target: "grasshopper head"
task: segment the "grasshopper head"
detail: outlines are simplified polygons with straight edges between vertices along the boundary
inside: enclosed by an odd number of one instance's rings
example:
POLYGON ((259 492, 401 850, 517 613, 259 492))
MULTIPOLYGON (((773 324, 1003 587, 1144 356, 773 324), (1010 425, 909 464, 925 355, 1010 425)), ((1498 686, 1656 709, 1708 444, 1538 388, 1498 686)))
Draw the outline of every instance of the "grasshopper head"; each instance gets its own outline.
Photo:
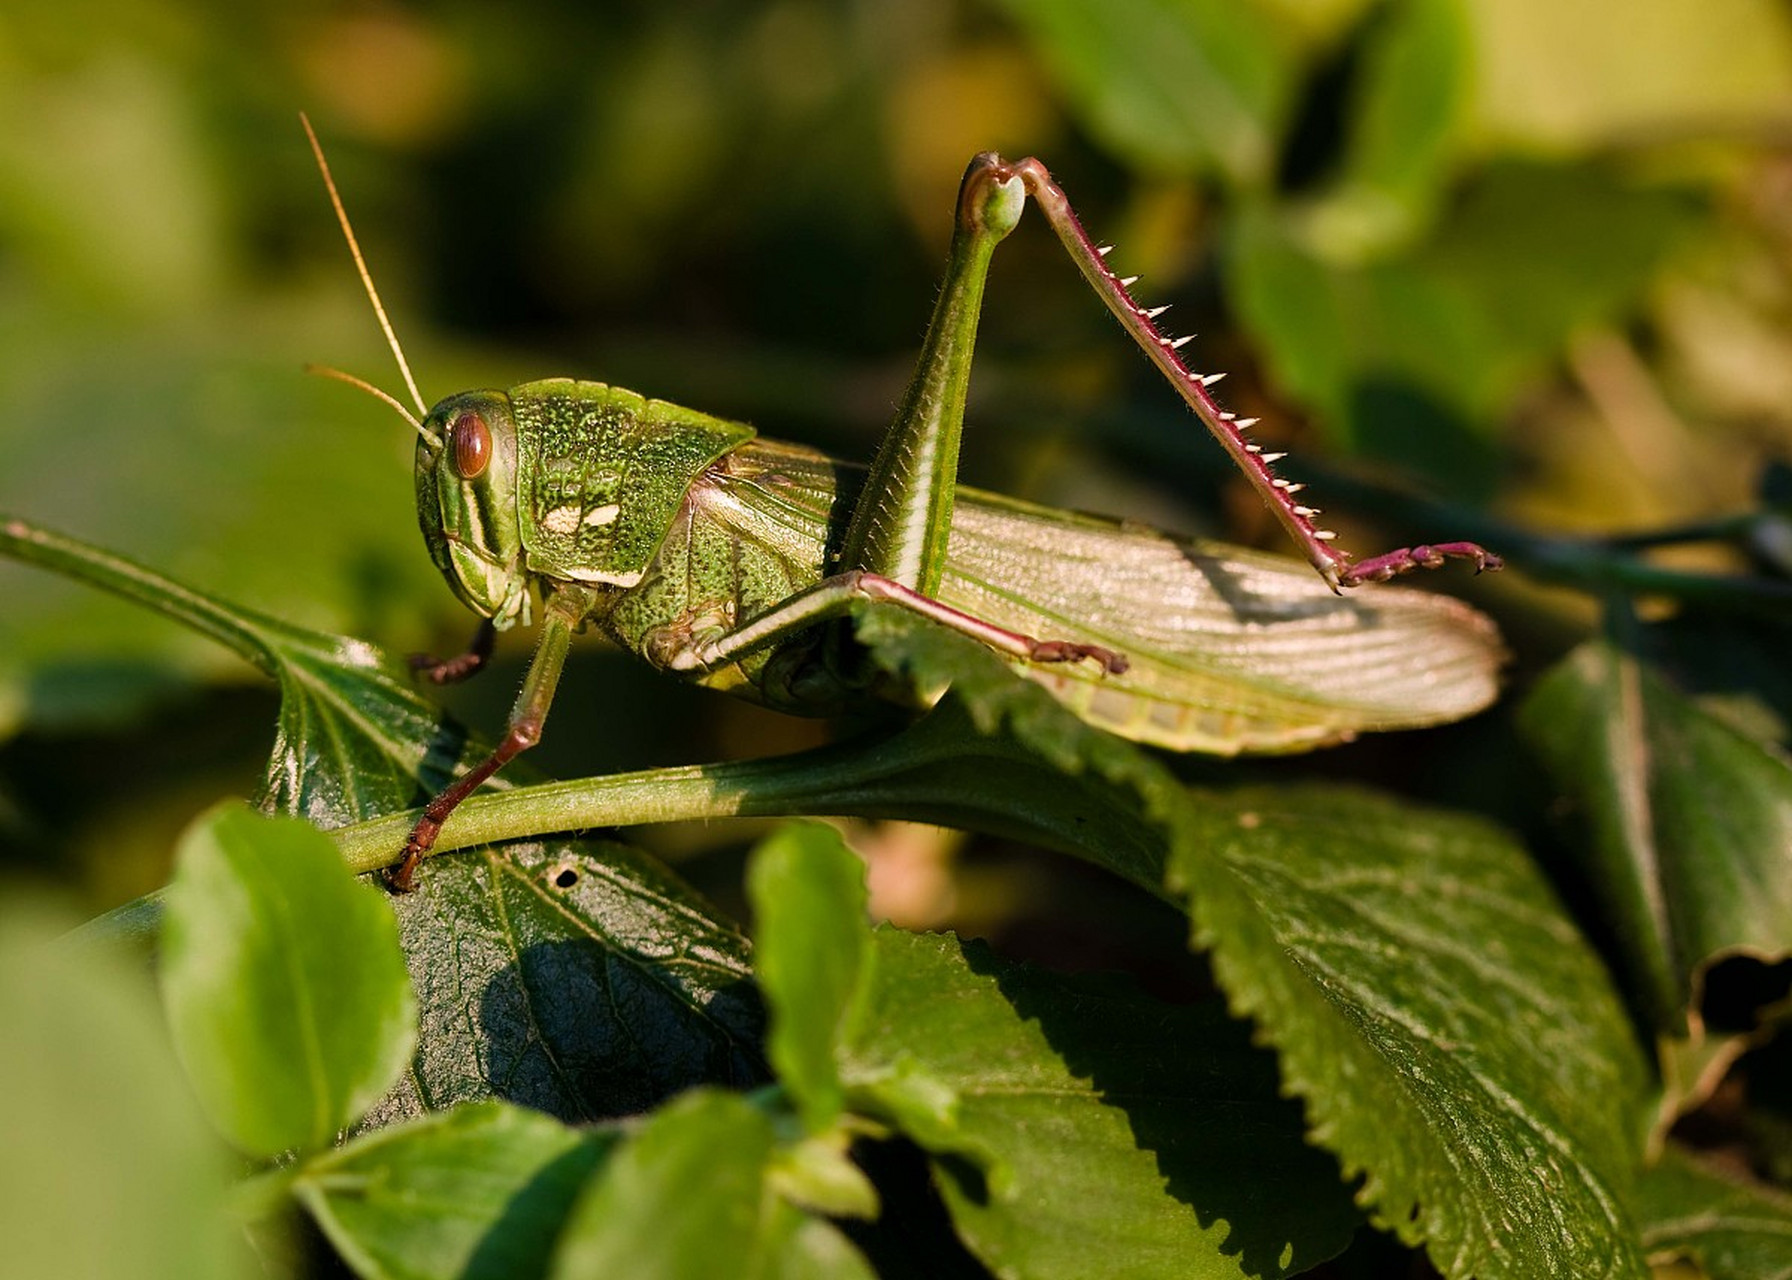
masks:
POLYGON ((417 447, 415 479, 420 524, 433 561, 461 600, 501 629, 531 620, 518 513, 516 434, 508 396, 499 390, 459 393, 440 402, 427 414, 417 447))

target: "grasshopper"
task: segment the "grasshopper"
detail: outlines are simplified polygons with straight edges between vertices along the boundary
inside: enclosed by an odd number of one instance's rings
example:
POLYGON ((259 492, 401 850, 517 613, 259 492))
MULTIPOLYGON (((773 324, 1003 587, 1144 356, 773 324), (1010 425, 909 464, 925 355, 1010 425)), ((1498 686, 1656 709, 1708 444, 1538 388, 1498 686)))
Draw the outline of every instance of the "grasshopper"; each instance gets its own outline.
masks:
POLYGON ((1220 375, 1194 373, 1156 321, 1166 308, 1141 305, 1038 160, 977 155, 962 179, 946 272, 912 382, 869 468, 861 471, 805 447, 763 439, 750 427, 596 382, 559 378, 455 394, 426 409, 363 258, 315 133, 304 125, 360 278, 419 412, 356 377, 324 369, 391 404, 416 430, 415 480, 420 524, 432 559, 458 597, 483 619, 462 656, 412 661, 434 683, 465 679, 486 663, 496 631, 531 622, 535 596, 541 598, 541 637, 498 748, 429 802, 388 875, 395 890, 411 889, 416 869, 458 803, 540 737, 573 633, 595 624, 619 645, 673 675, 799 714, 835 714, 863 701, 869 691, 837 624, 857 599, 889 602, 974 638, 1010 659, 1087 721, 1134 740, 1178 751, 1283 753, 1336 743, 1363 731, 1425 726, 1468 716, 1493 700, 1502 647, 1490 621, 1456 599, 1393 587, 1346 599, 1342 590, 1460 558, 1493 570, 1500 560, 1471 542, 1427 544, 1359 561, 1342 552, 1272 465, 1282 457, 1250 441, 1253 422, 1222 410, 1209 391, 1220 375), (1087 282, 1255 487, 1318 574, 1294 560, 1046 508, 955 484, 969 371, 988 265, 1031 198, 1087 282))

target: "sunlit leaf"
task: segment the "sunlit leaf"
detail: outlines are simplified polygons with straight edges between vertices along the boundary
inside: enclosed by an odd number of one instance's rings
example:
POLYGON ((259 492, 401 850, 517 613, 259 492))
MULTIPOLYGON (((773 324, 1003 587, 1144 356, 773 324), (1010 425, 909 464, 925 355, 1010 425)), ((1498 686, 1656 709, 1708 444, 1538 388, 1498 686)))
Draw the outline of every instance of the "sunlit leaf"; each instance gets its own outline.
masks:
POLYGON ((575 1130, 530 1110, 487 1101, 370 1135, 306 1161, 292 1182, 292 1191, 348 1262, 363 1276, 408 1280, 498 1280, 542 1274, 565 1217, 581 1185, 617 1139, 613 1131, 575 1130))
POLYGON ((1482 822, 1349 791, 1312 787, 1266 789, 1199 798, 1173 873, 1188 892, 1200 939, 1212 947, 1217 975, 1237 1006, 1259 1020, 1277 1047, 1287 1085, 1307 1098, 1315 1138, 1366 1178, 1359 1196, 1381 1224, 1425 1249, 1449 1276, 1641 1275, 1633 1228, 1622 1203, 1637 1157, 1647 1068, 1606 972, 1533 863, 1508 835, 1482 822))
POLYGON ((241 1149, 260 1156, 325 1145, 387 1089, 415 1048, 417 1014, 389 905, 378 893, 354 881, 329 839, 304 822, 267 818, 232 803, 199 818, 183 838, 168 899, 159 973, 173 1037, 202 1104, 221 1130, 241 1149))
POLYGON ((1514 394, 1543 371, 1577 327, 1620 320, 1642 297, 1655 271, 1697 223, 1696 205, 1671 190, 1643 188, 1598 167, 1501 164, 1478 175, 1425 242, 1400 256, 1363 264, 1326 261, 1287 211, 1266 204, 1242 210, 1228 234, 1229 286, 1240 317, 1261 343, 1276 383, 1318 412, 1323 425, 1356 449, 1388 458, 1471 493, 1491 483, 1487 438, 1514 394))
POLYGON ((1310 233, 1323 255, 1337 262, 1379 255, 1423 232, 1450 189, 1467 115, 1474 70, 1474 51, 1469 41, 1463 0, 1414 0, 1382 9, 1357 73, 1344 156, 1335 187, 1308 217, 1310 233))
POLYGON ((1359 1221, 1333 1160, 1303 1143, 1299 1109, 1280 1094, 1273 1061, 1214 1006, 1168 1006, 1112 979, 1066 978, 1002 961, 983 946, 885 929, 877 932, 875 976, 843 1051, 842 1075, 859 1104, 887 1114, 936 1157, 936 1177, 961 1238, 996 1274, 1033 1277, 1104 1274, 1122 1254, 1132 1277, 1224 1277, 1292 1275, 1341 1250, 1359 1221), (935 1099, 931 1114, 918 1114, 925 1099, 935 1099))
POLYGON ((1272 17, 1249 0, 1114 0, 1097 7, 1068 0, 1017 0, 1003 6, 1030 37, 1087 124, 1112 149, 1147 168, 1185 172, 1211 167, 1240 184, 1260 183, 1268 178, 1293 90, 1293 54, 1272 17))
POLYGON ((729 1275, 852 1280, 872 1275, 861 1256, 827 1222, 810 1217, 769 1190, 767 1181, 777 1149, 771 1118, 737 1095, 705 1091, 687 1096, 656 1114, 618 1148, 589 1182, 569 1219, 550 1273, 554 1280, 623 1275, 649 1280, 709 1280, 722 1259, 729 1275))
POLYGON ((787 826, 757 849, 750 865, 747 885, 756 921, 758 977, 774 1012, 767 1051, 773 1066, 812 1130, 822 1130, 834 1121, 842 1106, 842 1090, 835 1071, 834 1052, 838 1032, 861 988, 871 953, 865 918, 864 868, 829 827, 808 824, 787 826))
POLYGON ((1783 9, 1767 0, 1593 0, 1566 6, 1549 0, 1504 0, 1467 6, 1483 61, 1476 114, 1482 134, 1532 147, 1590 149, 1649 136, 1651 130, 1679 128, 1685 122, 1726 122, 1732 127, 1784 119, 1792 86, 1792 32, 1783 9))
POLYGON ((74 919, 10 885, 0 908, 0 1091, 7 1109, 0 1130, 0 1221, 4 1221, 5 1255, 0 1271, 20 1277, 132 1276, 166 1280, 217 1280, 263 1274, 245 1254, 233 1251, 226 1188, 232 1162, 201 1113, 168 1045, 149 982, 125 958, 56 942, 74 919))

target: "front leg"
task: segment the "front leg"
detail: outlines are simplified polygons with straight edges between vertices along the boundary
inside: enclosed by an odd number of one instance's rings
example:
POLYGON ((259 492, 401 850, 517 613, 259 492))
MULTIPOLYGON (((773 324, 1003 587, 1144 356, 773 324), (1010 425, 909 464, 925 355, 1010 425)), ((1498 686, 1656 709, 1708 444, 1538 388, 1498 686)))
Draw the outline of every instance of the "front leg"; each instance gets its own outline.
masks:
POLYGON ((429 681, 440 686, 463 681, 478 673, 488 662, 495 645, 496 626, 490 618, 485 618, 480 624, 464 652, 449 659, 440 659, 428 654, 412 654, 409 659, 411 669, 429 681))
POLYGON ((456 780, 432 800, 414 826, 399 857, 387 873, 387 884, 397 893, 414 889, 416 868, 433 847, 445 822, 462 801, 507 763, 539 740, 574 633, 594 604, 594 593, 584 588, 563 587, 553 592, 546 602, 540 639, 500 743, 493 753, 456 780))

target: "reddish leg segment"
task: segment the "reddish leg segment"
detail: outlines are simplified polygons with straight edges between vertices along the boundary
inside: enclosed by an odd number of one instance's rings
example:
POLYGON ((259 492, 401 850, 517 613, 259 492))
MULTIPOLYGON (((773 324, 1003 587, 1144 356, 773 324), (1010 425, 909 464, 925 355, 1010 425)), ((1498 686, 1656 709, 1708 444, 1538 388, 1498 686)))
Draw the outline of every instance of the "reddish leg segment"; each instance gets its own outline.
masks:
POLYGON ((432 848, 445 822, 462 801, 513 758, 539 741, 573 634, 591 607, 593 594, 582 588, 564 587, 553 592, 545 605, 542 632, 536 651, 498 748, 488 757, 459 778, 431 801, 411 832, 397 862, 387 872, 388 885, 396 892, 407 892, 414 888, 416 867, 432 848))

